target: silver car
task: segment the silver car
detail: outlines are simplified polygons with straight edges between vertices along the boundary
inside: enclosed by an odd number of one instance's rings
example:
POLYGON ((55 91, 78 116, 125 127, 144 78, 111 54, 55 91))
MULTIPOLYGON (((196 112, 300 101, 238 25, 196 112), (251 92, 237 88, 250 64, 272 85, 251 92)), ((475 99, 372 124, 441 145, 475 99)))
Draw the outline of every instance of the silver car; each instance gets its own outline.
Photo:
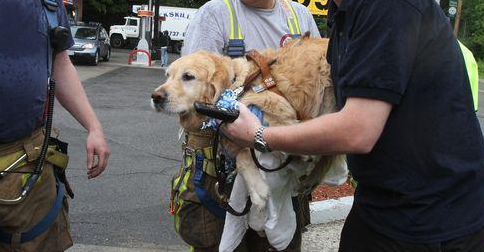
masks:
POLYGON ((99 23, 81 24, 78 23, 77 25, 71 25, 71 33, 74 39, 75 44, 70 48, 68 49, 68 53, 72 60, 86 60, 92 65, 98 65, 100 60, 109 61, 111 54, 111 49, 110 44, 109 37, 107 33, 103 27, 99 23))

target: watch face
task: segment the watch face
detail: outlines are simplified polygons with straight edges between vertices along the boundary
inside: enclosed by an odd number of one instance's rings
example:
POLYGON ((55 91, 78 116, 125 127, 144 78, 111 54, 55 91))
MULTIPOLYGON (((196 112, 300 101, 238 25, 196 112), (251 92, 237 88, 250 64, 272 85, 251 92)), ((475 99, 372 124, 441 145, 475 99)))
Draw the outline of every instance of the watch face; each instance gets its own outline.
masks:
POLYGON ((268 152, 268 149, 265 143, 261 141, 257 140, 254 143, 254 145, 255 149, 261 152, 268 152))

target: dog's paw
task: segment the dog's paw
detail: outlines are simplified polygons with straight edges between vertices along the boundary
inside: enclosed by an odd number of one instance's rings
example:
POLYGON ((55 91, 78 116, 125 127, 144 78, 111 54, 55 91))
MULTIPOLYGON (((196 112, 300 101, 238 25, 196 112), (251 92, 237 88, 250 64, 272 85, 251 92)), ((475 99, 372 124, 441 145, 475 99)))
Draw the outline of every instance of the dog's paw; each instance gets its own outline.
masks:
POLYGON ((266 203, 269 197, 269 188, 267 184, 263 182, 261 183, 254 184, 254 186, 250 192, 250 197, 252 202, 254 206, 261 210, 265 210, 266 203))
POLYGON ((264 206, 262 209, 255 205, 252 205, 250 212, 248 216, 248 225, 254 230, 258 232, 263 232, 264 228, 267 218, 267 212, 264 206))

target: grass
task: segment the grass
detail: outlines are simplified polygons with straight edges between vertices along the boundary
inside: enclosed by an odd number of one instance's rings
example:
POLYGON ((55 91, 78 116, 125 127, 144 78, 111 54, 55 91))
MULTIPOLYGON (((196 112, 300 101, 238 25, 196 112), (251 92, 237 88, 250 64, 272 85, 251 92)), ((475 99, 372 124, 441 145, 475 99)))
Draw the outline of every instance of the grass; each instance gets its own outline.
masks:
POLYGON ((478 60, 477 63, 478 63, 479 77, 480 79, 484 79, 484 60, 478 60))

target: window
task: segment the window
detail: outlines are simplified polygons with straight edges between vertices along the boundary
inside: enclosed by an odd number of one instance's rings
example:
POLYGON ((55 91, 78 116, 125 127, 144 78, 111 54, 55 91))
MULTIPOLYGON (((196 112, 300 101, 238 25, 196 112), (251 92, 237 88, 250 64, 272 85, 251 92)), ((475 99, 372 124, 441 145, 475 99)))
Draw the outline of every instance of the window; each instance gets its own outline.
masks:
POLYGON ((106 39, 107 38, 107 34, 105 30, 104 29, 100 29, 100 37, 104 39, 106 39))
POLYGON ((137 26, 138 24, 137 20, 131 19, 129 20, 129 24, 127 25, 132 26, 137 26))
POLYGON ((95 40, 97 37, 97 31, 95 28, 81 27, 71 27, 71 32, 74 36, 74 38, 80 39, 95 40))

